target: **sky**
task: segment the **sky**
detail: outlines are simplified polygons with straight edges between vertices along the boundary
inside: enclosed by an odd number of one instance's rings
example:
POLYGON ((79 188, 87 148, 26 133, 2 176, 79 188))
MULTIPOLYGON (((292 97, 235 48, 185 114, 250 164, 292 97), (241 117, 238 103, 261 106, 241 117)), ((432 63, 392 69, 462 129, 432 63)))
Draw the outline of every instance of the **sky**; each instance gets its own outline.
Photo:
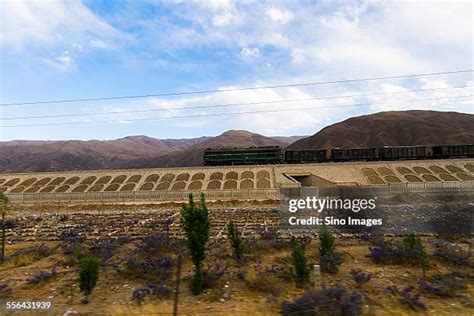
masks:
POLYGON ((27 0, 0 0, 0 141, 16 140, 114 139, 132 135, 145 135, 158 138, 187 138, 218 135, 230 129, 242 129, 270 136, 285 135, 312 135, 324 127, 351 117, 385 111, 418 109, 474 113, 473 91, 474 79, 472 72, 442 75, 276 88, 241 90, 246 87, 257 87, 466 70, 474 69, 473 32, 474 3, 468 1, 197 1, 27 0), (182 93, 178 95, 76 102, 10 105, 16 103, 158 94, 182 93), (203 90, 220 90, 216 93, 181 94, 203 90), (75 116, 36 118, 31 117, 67 115, 75 116), (115 113, 91 115, 105 112, 115 113))

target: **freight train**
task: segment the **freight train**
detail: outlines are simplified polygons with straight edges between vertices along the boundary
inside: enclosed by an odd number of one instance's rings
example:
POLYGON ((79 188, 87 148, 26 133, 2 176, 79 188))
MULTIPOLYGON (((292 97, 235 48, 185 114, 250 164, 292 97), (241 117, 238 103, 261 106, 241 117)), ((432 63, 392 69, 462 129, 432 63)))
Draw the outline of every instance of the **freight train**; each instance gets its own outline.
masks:
POLYGON ((293 164, 327 162, 368 161, 380 161, 422 159, 470 158, 474 157, 474 145, 470 144, 463 145, 421 146, 386 146, 378 148, 355 148, 349 149, 333 148, 329 151, 324 149, 286 150, 279 146, 250 147, 244 148, 209 148, 204 151, 203 160, 205 166, 236 165, 271 164, 283 164, 281 163, 293 164))

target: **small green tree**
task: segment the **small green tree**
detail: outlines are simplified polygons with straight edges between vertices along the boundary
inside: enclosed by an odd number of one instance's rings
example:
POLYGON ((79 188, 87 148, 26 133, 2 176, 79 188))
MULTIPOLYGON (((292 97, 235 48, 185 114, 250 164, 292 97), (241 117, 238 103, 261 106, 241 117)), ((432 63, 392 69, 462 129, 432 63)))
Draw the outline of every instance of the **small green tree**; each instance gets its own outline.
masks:
POLYGON ((1 263, 3 264, 5 260, 5 243, 6 235, 5 218, 8 206, 10 202, 7 196, 2 192, 0 192, 0 211, 2 220, 1 223, 2 232, 1 253, 1 263))
POLYGON ((319 259, 320 267, 322 272, 335 273, 338 271, 338 267, 342 262, 342 258, 340 254, 335 252, 334 236, 324 228, 320 231, 319 238, 320 243, 319 248, 319 259))
POLYGON ((79 286, 80 290, 84 293, 85 297, 84 303, 88 303, 88 297, 91 293, 97 282, 99 275, 99 261, 95 258, 91 256, 85 256, 80 259, 79 264, 79 286))
POLYGON ((227 227, 228 229, 228 237, 232 248, 233 256, 237 260, 242 258, 243 254, 243 243, 242 239, 239 235, 235 223, 231 220, 230 220, 227 227))
POLYGON ((194 266, 194 275, 191 284, 191 290, 194 295, 199 294, 202 290, 203 277, 202 268, 202 262, 205 257, 206 244, 209 238, 209 227, 208 210, 205 204, 204 194, 201 194, 201 199, 199 204, 197 206, 194 202, 192 193, 190 194, 188 203, 182 205, 181 216, 181 222, 187 242, 187 246, 190 252, 194 266))
POLYGON ((293 235, 291 241, 292 252, 291 255, 293 265, 296 273, 296 277, 297 285, 301 285, 308 281, 310 274, 310 270, 308 266, 307 259, 305 253, 305 246, 302 242, 297 240, 293 235))
POLYGON ((415 235, 414 233, 410 233, 404 237, 403 242, 403 251, 405 259, 408 264, 418 264, 422 266, 423 272, 424 277, 426 273, 426 269, 429 265, 427 253, 422 244, 420 237, 415 235))

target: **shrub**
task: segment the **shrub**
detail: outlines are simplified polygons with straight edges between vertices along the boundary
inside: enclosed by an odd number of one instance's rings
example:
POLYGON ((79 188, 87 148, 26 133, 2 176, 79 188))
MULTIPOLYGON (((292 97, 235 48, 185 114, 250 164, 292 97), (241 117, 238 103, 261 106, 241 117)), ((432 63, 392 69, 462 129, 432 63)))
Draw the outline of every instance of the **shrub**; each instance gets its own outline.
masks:
POLYGON ((233 257, 238 260, 242 258, 243 252, 243 244, 242 239, 239 235, 236 226, 232 220, 228 223, 228 236, 232 249, 233 257))
POLYGON ((435 243, 435 249, 434 256, 444 261, 457 266, 472 266, 470 259, 472 255, 470 250, 466 248, 466 250, 461 247, 449 242, 443 241, 435 243))
POLYGON ((457 290, 466 288, 466 282, 464 279, 453 274, 449 274, 445 275, 441 274, 437 274, 429 279, 420 279, 418 282, 420 290, 425 293, 440 297, 454 297, 457 290))
POLYGON ((386 291, 390 294, 394 296, 405 306, 411 308, 409 309, 418 310, 424 310, 426 309, 426 305, 422 302, 420 300, 420 295, 419 293, 413 294, 412 292, 414 288, 413 286, 408 286, 406 287, 401 291, 400 292, 396 286, 389 286, 386 291))
POLYGON ((6 298, 10 296, 11 296, 12 292, 13 292, 11 287, 7 286, 9 285, 5 283, 4 284, 0 284, 0 298, 6 298))
POLYGON ((337 273, 338 267, 342 262, 342 256, 338 253, 335 252, 335 248, 334 237, 331 233, 324 229, 319 236, 320 245, 319 246, 319 260, 320 268, 322 272, 333 273, 337 273))
POLYGON ((212 288, 216 286, 218 282, 225 274, 227 270, 227 268, 219 263, 217 261, 216 263, 207 267, 208 268, 203 271, 203 282, 202 287, 205 288, 212 288))
POLYGON ((310 270, 308 266, 307 259, 305 253, 305 245, 300 241, 298 241, 294 236, 291 238, 292 246, 292 251, 291 255, 293 266, 295 270, 296 274, 296 280, 298 285, 302 285, 309 280, 310 270))
POLYGON ((82 258, 79 262, 79 287, 81 292, 83 292, 86 298, 85 301, 86 303, 88 297, 91 293, 97 282, 99 275, 99 262, 95 257, 87 256, 82 258))
POLYGON ((392 242, 381 239, 376 242, 377 246, 369 247, 369 254, 366 256, 378 264, 393 264, 397 265, 401 264, 414 265, 418 265, 424 268, 428 266, 427 254, 422 245, 419 237, 417 237, 413 234, 409 234, 404 239, 402 245, 396 245, 392 242))
POLYGON ((34 245, 26 248, 15 251, 10 257, 9 259, 13 262, 15 266, 22 266, 41 259, 47 257, 53 253, 52 249, 42 242, 41 244, 34 245))
POLYGON ((45 271, 41 271, 37 273, 32 276, 28 277, 26 280, 27 283, 32 283, 36 284, 49 279, 57 275, 57 273, 56 266, 53 266, 51 270, 51 272, 45 271))
POLYGON ((174 264, 174 260, 170 256, 157 257, 153 257, 149 256, 144 259, 140 257, 132 256, 127 259, 124 264, 122 272, 126 275, 133 277, 147 280, 151 282, 155 282, 159 283, 163 282, 167 282, 170 278, 172 274, 172 268, 174 264))
POLYGON ((194 295, 199 294, 202 290, 203 277, 202 272, 202 262, 205 257, 205 250, 209 237, 209 226, 208 211, 205 203, 204 194, 201 194, 201 200, 199 205, 194 204, 192 193, 189 197, 189 204, 182 204, 181 217, 181 222, 187 242, 188 249, 191 255, 194 266, 194 275, 191 284, 191 290, 194 295))
POLYGON ((172 290, 168 287, 166 285, 150 283, 146 286, 141 288, 135 289, 132 294, 132 300, 139 302, 143 302, 146 297, 151 296, 159 298, 161 297, 165 297, 169 296, 172 292, 172 290))
POLYGON ((355 292, 350 293, 343 287, 338 286, 333 288, 323 289, 319 291, 312 290, 297 298, 290 302, 286 301, 281 305, 281 311, 282 315, 361 315, 363 301, 361 295, 355 292))
POLYGON ((359 285, 369 282, 372 276, 372 274, 370 273, 365 273, 363 272, 359 269, 351 269, 351 275, 352 275, 355 282, 359 285))

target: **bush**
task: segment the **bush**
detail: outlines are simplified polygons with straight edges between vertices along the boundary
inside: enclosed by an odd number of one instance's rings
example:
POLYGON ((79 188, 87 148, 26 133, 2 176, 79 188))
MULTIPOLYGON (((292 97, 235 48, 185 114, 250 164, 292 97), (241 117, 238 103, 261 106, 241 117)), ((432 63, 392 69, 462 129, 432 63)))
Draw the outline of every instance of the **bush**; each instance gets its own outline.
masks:
POLYGON ((238 260, 242 258, 243 254, 243 243, 242 239, 239 235, 236 226, 232 220, 230 220, 230 221, 227 228, 228 228, 228 236, 232 249, 233 257, 238 260))
POLYGON ((320 245, 319 246, 319 260, 320 268, 322 272, 333 273, 337 273, 338 267, 342 262, 342 256, 338 253, 335 252, 335 247, 334 238, 332 234, 326 230, 323 230, 319 236, 320 245))
POLYGON ((172 292, 172 290, 168 287, 166 285, 150 283, 145 287, 139 288, 134 290, 132 294, 132 300, 139 302, 143 302, 146 297, 151 296, 158 298, 165 297, 169 296, 172 292))
POLYGON ((87 256, 82 258, 79 262, 79 287, 81 292, 83 292, 86 297, 86 301, 87 303, 87 298, 91 293, 97 282, 99 275, 99 262, 95 257, 87 256))
POLYGON ((168 256, 158 257, 153 257, 149 256, 145 258, 138 257, 132 256, 134 257, 130 257, 126 260, 121 272, 128 276, 142 279, 158 283, 167 282, 170 278, 172 274, 172 268, 174 264, 174 259, 168 256))
POLYGON ((425 293, 440 297, 454 297, 457 290, 466 288, 466 282, 464 279, 453 274, 437 274, 432 277, 428 279, 420 279, 418 282, 420 290, 425 293))
POLYGON ((361 295, 355 292, 350 293, 343 287, 339 287, 330 288, 317 291, 312 290, 297 298, 290 302, 286 301, 281 305, 281 311, 282 315, 361 315, 363 301, 361 295))
POLYGON ((400 265, 398 264, 417 265, 426 268, 428 265, 427 255, 419 237, 417 237, 413 234, 409 234, 404 239, 402 245, 396 245, 389 241, 382 240, 377 241, 377 246, 369 247, 370 253, 366 256, 376 263, 381 264, 391 264, 400 265))
POLYGON ((292 246, 292 251, 291 255, 293 266, 295 270, 296 274, 296 280, 298 285, 301 285, 305 283, 309 280, 310 272, 305 254, 305 245, 300 241, 298 241, 294 236, 291 238, 292 246))
POLYGON ((418 310, 424 310, 426 309, 426 305, 422 302, 420 300, 420 294, 418 293, 413 294, 412 292, 414 288, 413 286, 408 286, 401 291, 400 292, 396 286, 388 286, 386 292, 389 294, 396 297, 399 301, 401 303, 405 306, 411 308, 409 309, 418 310))
POLYGON ((28 248, 22 249, 16 251, 10 256, 9 260, 13 262, 15 266, 22 266, 41 259, 47 257, 52 254, 53 250, 43 243, 29 247, 28 248))
POLYGON ((461 247, 449 242, 442 241, 435 243, 435 249, 434 256, 444 261, 457 266, 473 266, 470 259, 472 255, 470 249, 465 250, 461 247))
POLYGON ((372 276, 372 274, 370 273, 365 273, 363 272, 359 269, 351 269, 351 275, 352 275, 355 282, 359 285, 369 282, 372 276))
POLYGON ((26 279, 27 283, 32 283, 36 284, 49 279, 57 275, 57 273, 56 266, 53 266, 51 270, 51 272, 45 271, 41 271, 31 276, 26 279))
POLYGON ((215 287, 220 279, 224 276, 227 270, 227 268, 219 263, 217 261, 216 263, 207 267, 208 268, 203 271, 203 280, 202 287, 208 289, 215 287))

